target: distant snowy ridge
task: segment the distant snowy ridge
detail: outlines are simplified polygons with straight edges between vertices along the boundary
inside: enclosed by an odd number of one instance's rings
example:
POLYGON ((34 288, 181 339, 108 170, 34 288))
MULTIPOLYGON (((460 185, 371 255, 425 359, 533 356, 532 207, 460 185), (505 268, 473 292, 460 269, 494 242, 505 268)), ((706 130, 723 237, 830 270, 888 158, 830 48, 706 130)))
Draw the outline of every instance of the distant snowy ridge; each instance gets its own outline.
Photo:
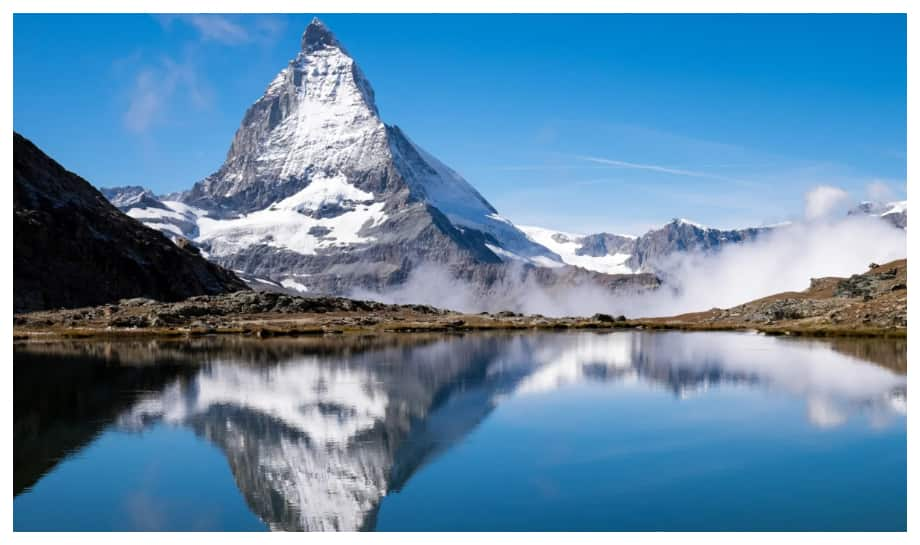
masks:
POLYGON ((907 201, 900 201, 886 202, 864 201, 847 213, 850 215, 863 215, 876 216, 899 228, 907 229, 907 201))
POLYGON ((687 252, 713 253, 728 245, 750 241, 776 227, 764 227, 724 230, 709 228, 685 219, 675 219, 659 228, 653 229, 640 236, 604 233, 582 235, 529 226, 520 227, 531 239, 547 247, 560 256, 566 264, 609 274, 633 274, 643 272, 656 272, 660 263, 673 254, 687 252))
MULTIPOLYGON (((652 229, 638 237, 629 235, 602 233, 588 235, 576 234, 531 226, 519 226, 531 239, 545 246, 557 254, 567 264, 610 274, 624 274, 644 272, 658 272, 660 267, 672 255, 691 252, 713 254, 728 246, 750 242, 773 231, 792 226, 794 222, 783 222, 764 226, 733 229, 721 229, 711 228, 683 218, 677 218, 659 228, 652 229)), ((907 217, 907 201, 880 203, 867 201, 850 211, 849 215, 863 215, 874 216, 898 228, 906 229, 907 217)))
POLYGON ((584 235, 561 232, 533 226, 518 226, 532 240, 548 248, 561 257, 565 263, 587 269, 610 274, 630 274, 637 272, 626 263, 632 255, 631 251, 623 251, 623 249, 630 249, 634 246, 636 237, 627 235, 610 235, 605 233, 597 235, 584 235), (609 250, 606 244, 602 252, 588 252, 591 242, 591 238, 600 236, 621 241, 621 244, 609 250))

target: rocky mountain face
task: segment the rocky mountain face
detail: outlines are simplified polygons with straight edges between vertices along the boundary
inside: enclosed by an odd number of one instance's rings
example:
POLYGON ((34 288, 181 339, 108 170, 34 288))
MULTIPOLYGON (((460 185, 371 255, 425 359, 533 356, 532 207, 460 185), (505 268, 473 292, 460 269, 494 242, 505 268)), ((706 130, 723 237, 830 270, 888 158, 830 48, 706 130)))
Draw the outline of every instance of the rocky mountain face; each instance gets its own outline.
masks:
POLYGON ((193 248, 181 249, 161 234, 126 216, 86 181, 63 167, 18 133, 14 133, 14 166, 13 170, 14 208, 14 312, 64 307, 90 306, 140 296, 163 300, 176 300, 195 295, 224 293, 248 288, 235 275, 205 260, 193 248))
POLYGON ((870 201, 864 201, 847 213, 850 215, 862 215, 875 216, 899 228, 907 229, 907 201, 898 201, 885 203, 870 201))
POLYGON ((631 256, 627 263, 634 271, 654 271, 667 257, 680 252, 695 252, 710 253, 715 252, 728 245, 752 241, 774 228, 765 227, 723 230, 705 227, 682 219, 676 219, 661 228, 649 232, 636 239, 636 244, 631 256))
MULTIPOLYGON (((593 281, 599 273, 574 269, 548 248, 531 239, 492 207, 465 179, 414 143, 402 130, 381 121, 371 86, 357 64, 326 26, 315 18, 303 34, 300 50, 246 113, 221 168, 186 191, 150 202, 148 193, 136 188, 111 189, 108 196, 128 214, 165 233, 190 239, 208 258, 224 266, 305 293, 348 294, 357 289, 381 292, 404 283, 420 265, 435 265, 478 286, 485 296, 503 281, 525 279, 553 286, 570 281, 593 281)), ((643 289, 657 284, 650 275, 601 279, 606 283, 643 289)))
POLYGON ((600 257, 619 253, 630 252, 635 248, 636 242, 636 237, 627 235, 621 235, 606 233, 598 233, 584 236, 580 240, 581 246, 574 251, 576 255, 595 257, 600 257))

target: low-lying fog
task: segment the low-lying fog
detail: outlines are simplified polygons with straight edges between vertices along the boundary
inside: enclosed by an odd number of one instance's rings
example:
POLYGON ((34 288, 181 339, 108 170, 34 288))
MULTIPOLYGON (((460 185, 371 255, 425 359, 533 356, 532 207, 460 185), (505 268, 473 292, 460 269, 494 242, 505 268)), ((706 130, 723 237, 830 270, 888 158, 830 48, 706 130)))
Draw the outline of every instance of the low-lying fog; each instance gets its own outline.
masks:
POLYGON ((508 310, 550 316, 590 315, 598 312, 636 317, 665 316, 714 308, 726 308, 775 293, 808 289, 811 278, 834 276, 845 277, 866 271, 871 262, 881 263, 906 257, 906 232, 872 216, 847 216, 839 214, 841 201, 846 195, 843 191, 823 186, 814 189, 806 197, 804 218, 781 227, 750 242, 729 246, 714 255, 706 256, 694 253, 675 254, 660 267, 659 276, 663 282, 662 289, 639 294, 614 294, 598 285, 544 288, 532 282, 502 284, 485 293, 476 287, 458 280, 446 270, 433 267, 421 267, 415 270, 404 286, 384 294, 354 293, 356 297, 369 298, 395 303, 421 303, 467 312, 508 310))

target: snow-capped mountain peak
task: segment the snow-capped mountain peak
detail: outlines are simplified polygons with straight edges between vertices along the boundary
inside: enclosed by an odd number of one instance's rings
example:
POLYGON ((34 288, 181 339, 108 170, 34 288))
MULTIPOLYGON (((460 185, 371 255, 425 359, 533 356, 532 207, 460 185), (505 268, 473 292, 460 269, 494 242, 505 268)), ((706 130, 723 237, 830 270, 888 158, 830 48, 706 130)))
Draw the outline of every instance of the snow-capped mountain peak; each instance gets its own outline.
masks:
POLYGON ((217 205, 243 212, 258 210, 299 190, 316 174, 333 176, 349 168, 364 170, 380 166, 388 159, 386 129, 379 117, 372 89, 357 64, 323 23, 315 18, 303 33, 301 49, 270 83, 263 94, 247 111, 230 147, 225 163, 218 171, 195 186, 185 200, 206 207, 217 205))
POLYGON ((334 47, 345 50, 331 31, 318 17, 314 17, 310 23, 305 29, 301 41, 301 50, 305 52, 310 52, 327 47, 334 47))
POLYGON ((315 18, 303 33, 300 50, 267 86, 262 96, 246 111, 221 168, 186 191, 168 199, 186 207, 184 211, 163 202, 160 206, 130 207, 126 212, 171 234, 189 237, 211 259, 248 275, 297 283, 312 291, 346 294, 354 287, 380 289, 405 280, 413 269, 422 264, 432 264, 494 282, 502 275, 489 268, 508 263, 557 268, 565 265, 558 255, 531 239, 506 219, 462 176, 411 141, 402 130, 381 120, 371 86, 355 61, 323 22, 315 18), (191 221, 180 225, 170 223, 170 218, 191 221))

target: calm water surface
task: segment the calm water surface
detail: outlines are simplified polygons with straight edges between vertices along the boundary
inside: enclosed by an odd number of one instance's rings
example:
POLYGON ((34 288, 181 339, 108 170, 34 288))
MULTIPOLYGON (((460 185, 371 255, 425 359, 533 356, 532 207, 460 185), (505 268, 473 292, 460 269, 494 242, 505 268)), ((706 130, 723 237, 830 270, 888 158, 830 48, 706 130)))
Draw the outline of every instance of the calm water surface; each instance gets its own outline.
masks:
POLYGON ((204 339, 191 342, 71 343, 17 346, 14 350, 14 526, 16 530, 900 530, 906 529, 906 343, 902 340, 805 341, 739 333, 619 332, 510 335, 410 336, 255 341, 204 339))

